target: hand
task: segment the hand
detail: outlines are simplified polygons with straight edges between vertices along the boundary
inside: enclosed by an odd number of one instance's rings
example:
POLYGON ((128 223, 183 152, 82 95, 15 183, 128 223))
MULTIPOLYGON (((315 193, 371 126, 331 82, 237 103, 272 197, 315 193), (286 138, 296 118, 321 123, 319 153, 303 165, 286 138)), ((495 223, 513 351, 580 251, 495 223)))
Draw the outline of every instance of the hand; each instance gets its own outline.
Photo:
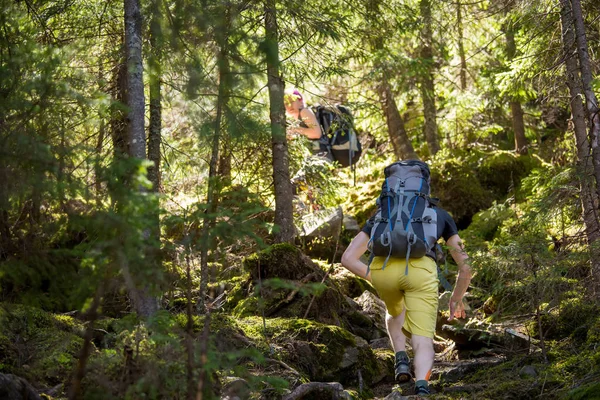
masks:
POLYGON ((450 315, 447 321, 451 321, 455 318, 466 318, 465 306, 464 305, 462 298, 458 300, 451 298, 449 304, 450 315))

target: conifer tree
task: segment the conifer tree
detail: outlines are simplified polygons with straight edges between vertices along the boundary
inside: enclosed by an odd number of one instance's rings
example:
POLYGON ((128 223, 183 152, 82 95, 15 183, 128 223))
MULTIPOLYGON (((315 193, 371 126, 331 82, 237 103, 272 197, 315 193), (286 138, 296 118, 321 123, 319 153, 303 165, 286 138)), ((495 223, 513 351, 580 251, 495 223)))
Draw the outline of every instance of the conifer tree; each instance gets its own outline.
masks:
POLYGON ((276 238, 276 242, 293 242, 295 235, 295 228, 293 223, 292 204, 292 186, 290 180, 289 164, 287 142, 285 132, 284 84, 280 74, 279 43, 279 36, 277 4, 277 0, 265 0, 264 6, 265 24, 265 40, 264 49, 266 57, 267 71, 267 81, 269 96, 273 157, 273 180, 275 191, 275 223, 279 228, 276 238))

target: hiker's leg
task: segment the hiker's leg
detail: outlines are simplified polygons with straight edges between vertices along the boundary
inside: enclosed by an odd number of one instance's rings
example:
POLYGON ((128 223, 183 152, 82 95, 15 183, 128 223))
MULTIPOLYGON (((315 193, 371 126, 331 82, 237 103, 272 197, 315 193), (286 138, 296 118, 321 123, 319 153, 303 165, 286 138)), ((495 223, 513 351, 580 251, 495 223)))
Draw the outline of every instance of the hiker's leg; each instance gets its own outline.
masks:
POLYGON ((432 338, 413 334, 411 338, 411 342, 414 353, 414 360, 413 360, 415 372, 415 380, 424 380, 428 381, 430 377, 435 355, 432 338))
POLYGON ((405 351, 406 347, 406 337, 402 329, 404 322, 406 309, 399 316, 394 317, 386 311, 386 325, 387 329, 393 348, 395 352, 405 351))

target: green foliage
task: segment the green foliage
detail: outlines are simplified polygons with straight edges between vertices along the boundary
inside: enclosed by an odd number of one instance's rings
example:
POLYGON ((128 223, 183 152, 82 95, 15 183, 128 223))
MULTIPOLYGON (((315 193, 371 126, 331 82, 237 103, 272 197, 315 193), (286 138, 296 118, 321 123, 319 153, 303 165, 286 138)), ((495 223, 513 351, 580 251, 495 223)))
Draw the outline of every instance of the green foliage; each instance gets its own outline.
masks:
MULTIPOLYGON (((576 343, 582 343, 587 340, 593 342, 594 338, 594 332, 589 330, 594 327, 598 320, 597 316, 600 310, 599 306, 579 297, 562 300, 560 306, 544 315, 541 320, 544 336, 549 339, 559 340, 563 338, 570 337, 576 343)), ((539 330, 537 324, 532 324, 532 332, 539 335, 539 330)))
POLYGON ((494 240, 497 236, 503 223, 508 219, 516 216, 514 211, 506 204, 498 204, 494 203, 492 206, 475 214, 471 223, 467 229, 461 232, 461 237, 465 240, 468 245, 469 249, 481 249, 486 250, 487 245, 494 240))
POLYGON ((70 373, 77 364, 77 360, 83 341, 83 325, 68 316, 52 314, 35 308, 2 304, 0 310, 0 357, 2 361, 0 368, 3 373, 10 373, 51 386, 68 382, 70 373))
POLYGON ((491 190, 496 198, 501 198, 509 194, 511 190, 516 190, 520 185, 521 179, 528 175, 535 165, 539 166, 540 162, 537 158, 530 156, 517 156, 513 153, 504 151, 498 151, 483 156, 480 165, 477 170, 478 179, 485 188, 491 190))
POLYGON ((463 160, 457 157, 450 157, 449 153, 442 151, 430 162, 431 178, 432 196, 440 198, 442 207, 451 213, 455 220, 459 222, 464 219, 469 219, 480 210, 489 207, 493 198, 490 194, 481 184, 477 178, 475 170, 467 163, 463 160))

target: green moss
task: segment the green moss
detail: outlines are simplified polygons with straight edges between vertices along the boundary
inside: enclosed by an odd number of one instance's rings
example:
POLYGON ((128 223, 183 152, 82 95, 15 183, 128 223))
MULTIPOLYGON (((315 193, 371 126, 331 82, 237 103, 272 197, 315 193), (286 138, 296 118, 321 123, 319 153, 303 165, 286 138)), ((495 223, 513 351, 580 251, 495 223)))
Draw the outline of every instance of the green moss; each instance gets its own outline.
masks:
POLYGON ((564 400, 596 400, 600 399, 600 382, 594 382, 582 386, 575 389, 569 392, 569 393, 560 399, 564 400))
POLYGON ((525 177, 532 169, 541 165, 541 161, 537 157, 528 155, 520 156, 512 152, 504 151, 496 151, 483 157, 482 162, 477 171, 477 176, 484 187, 491 190, 498 196, 503 196, 509 193, 511 187, 519 187, 521 179, 525 177))
POLYGON ((324 274, 321 269, 317 266, 297 248, 290 244, 284 243, 282 244, 276 244, 266 249, 252 255, 246 258, 243 263, 245 270, 249 273, 253 280, 276 278, 294 280, 301 280, 309 274, 316 271, 324 274))
POLYGON ((44 381, 53 384, 61 383, 68 381, 70 374, 76 365, 78 356, 83 345, 83 339, 75 335, 64 332, 51 329, 41 330, 39 339, 36 344, 36 355, 29 363, 31 376, 35 377, 35 381, 41 378, 44 381))
POLYGON ((227 294, 225 306, 225 310, 232 310, 236 308, 239 304, 239 303, 249 296, 249 287, 251 287, 251 282, 249 278, 249 274, 245 274, 245 275, 232 278, 227 281, 227 285, 226 292, 227 294))
MULTIPOLYGON (((569 336, 579 342, 583 342, 589 339, 592 341, 599 339, 595 335, 597 334, 595 329, 589 329, 595 327, 599 324, 597 315, 600 315, 600 307, 594 303, 581 298, 572 298, 561 302, 560 307, 542 315, 542 328, 547 339, 561 339, 569 336)), ((539 328, 535 322, 530 325, 535 336, 539 335, 539 328)))
POLYGON ((449 211, 457 222, 463 219, 468 220, 480 210, 488 208, 492 203, 494 196, 481 185, 473 168, 462 160, 451 158, 445 159, 436 159, 436 163, 430 167, 432 172, 431 178, 432 196, 440 198, 441 205, 445 210, 449 211))
POLYGON ((248 298, 241 300, 232 311, 232 314, 238 317, 247 317, 260 314, 260 306, 258 297, 253 296, 248 298))
POLYGON ((376 291, 372 285, 366 280, 352 273, 339 265, 334 268, 334 272, 330 275, 332 280, 336 282, 340 287, 341 292, 347 296, 355 298, 361 295, 364 291, 368 291, 372 293, 376 294, 376 291))

